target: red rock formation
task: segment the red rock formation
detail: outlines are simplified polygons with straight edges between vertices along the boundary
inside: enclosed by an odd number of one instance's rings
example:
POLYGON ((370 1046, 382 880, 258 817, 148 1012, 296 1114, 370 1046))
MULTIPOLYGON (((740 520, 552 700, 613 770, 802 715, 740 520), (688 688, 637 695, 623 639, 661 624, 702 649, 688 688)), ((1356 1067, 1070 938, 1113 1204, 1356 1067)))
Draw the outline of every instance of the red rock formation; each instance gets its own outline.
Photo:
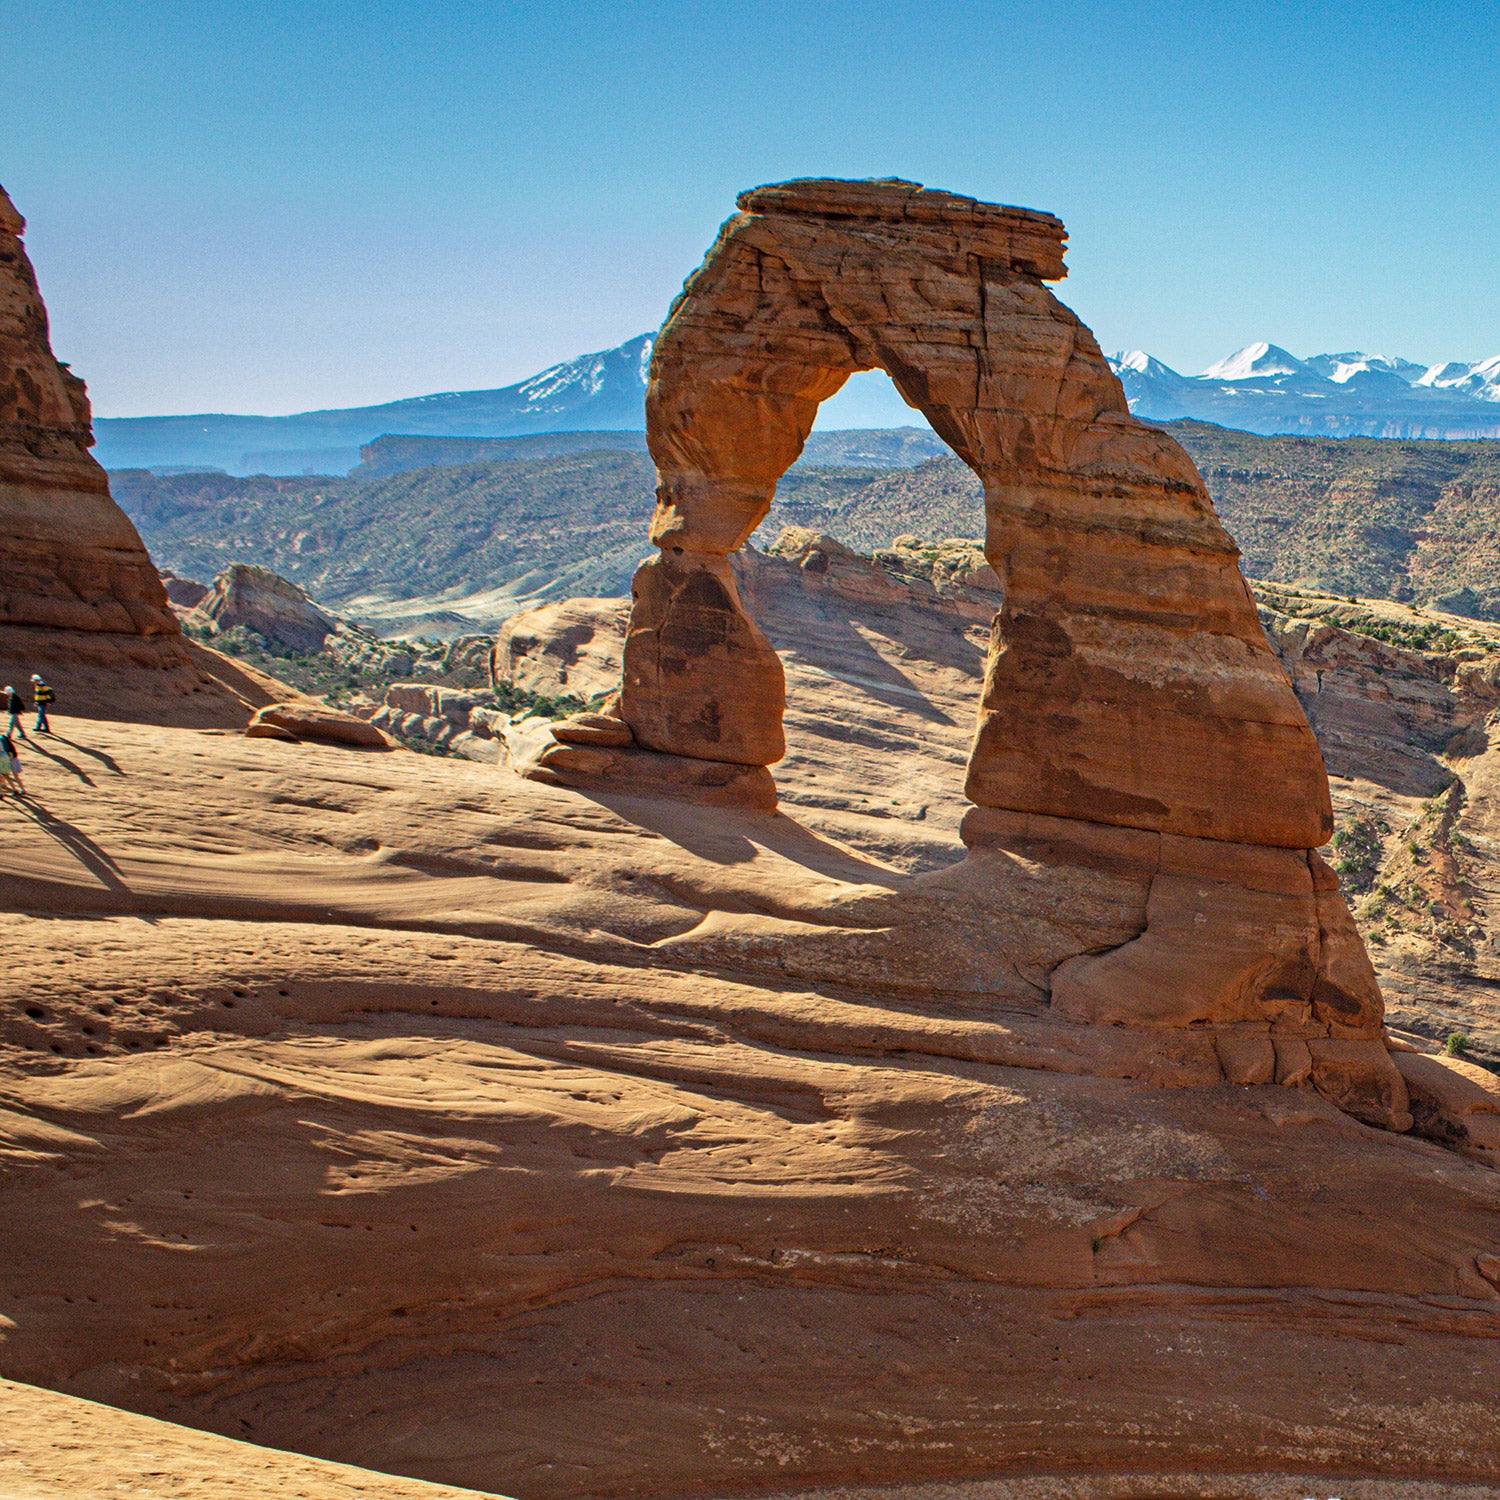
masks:
MULTIPOLYGON (((634 747, 561 744, 540 730, 512 755, 522 773, 568 785, 660 790, 766 806, 771 784, 744 777, 781 759, 784 674, 775 650, 744 609, 730 559, 767 513, 779 475, 799 456, 821 403, 855 371, 880 366, 984 482, 987 522, 984 554, 1001 588, 965 789, 977 805, 963 831, 976 856, 967 887, 985 889, 1012 859, 1042 860, 1059 900, 1106 878, 1129 893, 1124 931, 1059 950, 993 928, 980 945, 994 960, 1045 974, 1053 1006, 1071 1020, 1118 1025, 1228 1027, 1224 1066, 1232 1079, 1304 1077, 1364 1120, 1409 1129, 1406 1088, 1384 1052, 1381 992, 1331 871, 1310 853, 1333 832, 1328 782, 1318 746, 1259 620, 1229 539, 1188 456, 1166 435, 1135 421, 1091 334, 1042 284, 1063 275, 1063 225, 1050 215, 986 204, 902 182, 801 181, 749 191, 677 301, 655 346, 647 398, 648 440, 660 477, 651 537, 662 551, 636 573, 618 708, 634 747)), ((932 922, 925 894, 915 888, 877 914, 887 934, 932 922)), ((811 949, 786 962, 817 964, 811 949)))
POLYGON ((88 452, 93 440, 86 388, 51 352, 45 308, 21 240, 25 221, 0 189, 0 564, 6 581, 0 593, 0 624, 141 637, 176 636, 179 631, 161 582, 132 523, 111 499, 104 471, 88 452))
POLYGON ((985 483, 988 558, 1004 586, 967 787, 977 804, 1179 834, 1306 850, 1325 841, 1332 827, 1326 780, 1315 740, 1259 625, 1236 555, 1189 458, 1168 436, 1135 421, 1091 334, 1042 284, 1062 275, 1063 225, 1050 215, 989 204, 904 183, 809 180, 751 190, 677 300, 656 344, 647 399, 648 439, 660 476, 651 536, 662 552, 637 573, 621 708, 642 746, 686 756, 767 766, 782 755, 780 663, 741 607, 724 561, 765 517, 778 477, 799 456, 820 404, 857 370, 881 367, 985 483))
POLYGON ((53 357, 46 313, 21 237, 26 223, 0 188, 0 679, 23 682, 29 670, 42 669, 59 692, 59 706, 71 713, 98 713, 197 724, 242 725, 253 707, 266 701, 266 681, 183 639, 164 586, 132 522, 110 496, 106 473, 88 452, 93 440, 85 384, 53 357))
POLYGON ((221 571, 188 617, 189 623, 215 633, 243 627, 295 651, 312 652, 320 650, 329 636, 338 629, 338 620, 311 600, 299 586, 263 566, 235 563, 221 571))

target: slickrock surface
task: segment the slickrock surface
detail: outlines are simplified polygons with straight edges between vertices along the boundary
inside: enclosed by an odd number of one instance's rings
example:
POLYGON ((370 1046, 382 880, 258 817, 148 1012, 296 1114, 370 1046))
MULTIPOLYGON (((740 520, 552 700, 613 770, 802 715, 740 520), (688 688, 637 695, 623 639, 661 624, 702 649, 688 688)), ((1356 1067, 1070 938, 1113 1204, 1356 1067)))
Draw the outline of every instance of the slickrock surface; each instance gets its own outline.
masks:
MULTIPOLYGON (((1487 1397, 1500 1330, 1500 1176, 1452 1149, 1359 1124, 1286 1067, 1296 1039, 1245 1026, 1140 1029, 1070 1023, 999 956, 1129 932, 1120 874, 976 851, 965 865, 953 825, 930 831, 859 799, 892 744, 962 755, 958 689, 975 679, 873 629, 874 612, 849 613, 878 668, 834 679, 792 660, 788 725, 811 801, 769 814, 579 794, 463 762, 126 725, 62 723, 74 770, 33 757, 34 807, 0 803, 0 957, 8 977, 0 1077, 7 1170, 0 1186, 4 1374, 255 1441, 434 1480, 527 1495, 776 1493, 880 1482, 932 1497, 946 1479, 1044 1471, 1324 1473, 1320 1494, 1355 1493, 1345 1475, 1482 1480, 1500 1457, 1500 1421, 1487 1397), (887 844, 932 871, 916 881, 874 851, 887 844), (844 713, 844 739, 802 732, 844 713)), ((784 557, 788 589, 827 586, 784 557)), ((955 609, 948 640, 977 654, 955 609)))
POLYGON ((476 1491, 437 1486, 285 1453, 130 1414, 117 1409, 7 1381, 0 1381, 0 1500, 214 1500, 402 1500, 485 1500, 476 1491))
POLYGON ((749 191, 675 304, 654 348, 647 399, 648 442, 660 476, 651 538, 662 551, 637 572, 620 710, 643 748, 685 756, 767 766, 781 758, 781 665, 737 595, 726 561, 767 513, 777 479, 800 454, 820 404, 855 371, 880 366, 984 483, 987 555, 1003 586, 966 790, 979 805, 1257 845, 1313 849, 1333 831, 1325 779, 1315 740, 1260 628, 1229 539, 1188 456, 1166 435, 1135 421, 1091 334, 1042 284, 1062 275, 1063 225, 1051 216, 931 191, 906 182, 806 180, 749 191))

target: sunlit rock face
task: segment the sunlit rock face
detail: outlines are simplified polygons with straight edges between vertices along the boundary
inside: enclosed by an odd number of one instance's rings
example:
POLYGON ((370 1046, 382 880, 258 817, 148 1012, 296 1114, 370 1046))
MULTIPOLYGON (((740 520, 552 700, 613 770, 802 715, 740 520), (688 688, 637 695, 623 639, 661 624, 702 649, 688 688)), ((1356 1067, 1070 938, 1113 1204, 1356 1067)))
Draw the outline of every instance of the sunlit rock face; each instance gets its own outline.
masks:
POLYGON ((966 790, 977 804, 1191 836, 1294 848, 1316 848, 1332 831, 1326 780, 1314 738, 1260 627, 1229 539, 1190 460, 1172 439, 1131 419, 1122 390, 1089 331, 1043 285, 1063 275, 1063 225, 1054 217, 898 183, 807 180, 748 191, 675 305, 654 349, 647 400, 648 439, 660 478, 651 536, 662 552, 638 574, 621 709, 644 746, 681 755, 770 765, 780 757, 781 676, 772 652, 745 617, 721 563, 765 517, 778 478, 800 453, 821 403, 855 371, 880 366, 984 482, 987 556, 1003 586, 966 790))

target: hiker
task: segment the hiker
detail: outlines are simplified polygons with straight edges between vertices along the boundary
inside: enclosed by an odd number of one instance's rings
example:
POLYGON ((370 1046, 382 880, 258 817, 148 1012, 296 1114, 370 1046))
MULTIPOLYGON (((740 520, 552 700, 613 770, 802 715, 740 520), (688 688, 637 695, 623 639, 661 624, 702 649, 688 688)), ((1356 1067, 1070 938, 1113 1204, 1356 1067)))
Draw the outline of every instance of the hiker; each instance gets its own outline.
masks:
POLYGON ((9 723, 5 732, 7 736, 21 735, 26 738, 26 733, 21 722, 21 716, 25 711, 26 706, 24 700, 14 687, 7 685, 3 690, 4 702, 3 711, 9 713, 9 723))
POLYGON ((54 690, 43 679, 40 674, 32 673, 31 678, 33 697, 37 715, 35 732, 51 734, 50 724, 48 720, 47 709, 55 700, 54 690))
POLYGON ((8 733, 0 736, 0 797, 8 791, 14 791, 17 796, 25 796, 25 791, 21 778, 21 767, 12 736, 8 733))

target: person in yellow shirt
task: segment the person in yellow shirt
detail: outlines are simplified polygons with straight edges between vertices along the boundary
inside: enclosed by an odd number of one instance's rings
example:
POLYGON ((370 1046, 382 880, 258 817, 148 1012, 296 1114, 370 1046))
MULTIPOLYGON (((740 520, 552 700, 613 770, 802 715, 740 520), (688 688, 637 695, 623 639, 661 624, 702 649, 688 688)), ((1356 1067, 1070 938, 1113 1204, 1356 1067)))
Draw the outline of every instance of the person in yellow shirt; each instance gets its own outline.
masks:
POLYGON ((32 673, 31 678, 33 698, 37 715, 35 730, 39 733, 51 733, 47 712, 48 706, 55 702, 55 693, 51 686, 44 681, 40 674, 32 673))

